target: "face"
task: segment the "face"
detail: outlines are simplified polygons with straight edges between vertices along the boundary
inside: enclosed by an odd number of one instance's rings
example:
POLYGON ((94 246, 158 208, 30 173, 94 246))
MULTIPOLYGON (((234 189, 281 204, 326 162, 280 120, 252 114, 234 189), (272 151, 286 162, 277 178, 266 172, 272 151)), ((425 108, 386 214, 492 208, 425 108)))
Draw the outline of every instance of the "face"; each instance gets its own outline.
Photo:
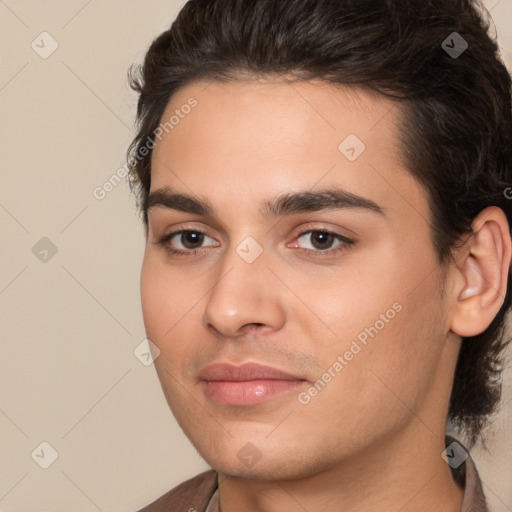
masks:
POLYGON ((398 108, 386 98, 323 82, 285 84, 279 80, 221 83, 194 83, 173 95, 161 122, 180 112, 179 121, 163 132, 153 151, 148 236, 141 276, 142 307, 147 336, 161 350, 155 364, 165 396, 180 426, 206 461, 218 471, 235 475, 296 479, 323 471, 414 429, 418 439, 432 435, 416 417, 422 417, 444 437, 444 417, 452 375, 446 340, 450 325, 440 293, 442 282, 431 239, 426 193, 401 164, 398 146, 398 108))

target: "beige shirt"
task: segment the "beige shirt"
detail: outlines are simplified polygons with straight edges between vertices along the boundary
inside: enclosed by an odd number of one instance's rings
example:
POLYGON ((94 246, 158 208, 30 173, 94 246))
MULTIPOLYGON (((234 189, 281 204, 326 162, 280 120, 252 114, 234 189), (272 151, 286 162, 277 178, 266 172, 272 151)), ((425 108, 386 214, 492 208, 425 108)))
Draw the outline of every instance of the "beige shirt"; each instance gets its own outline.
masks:
MULTIPOLYGON (((179 485, 143 509, 138 512, 220 512, 219 499, 217 484, 217 472, 209 470, 194 477, 179 485)), ((464 489, 464 497, 461 512, 489 512, 478 473, 472 458, 469 454, 467 458, 458 468, 452 470, 452 475, 459 486, 464 489)), ((449 446, 455 439, 447 435, 445 446, 449 446)))

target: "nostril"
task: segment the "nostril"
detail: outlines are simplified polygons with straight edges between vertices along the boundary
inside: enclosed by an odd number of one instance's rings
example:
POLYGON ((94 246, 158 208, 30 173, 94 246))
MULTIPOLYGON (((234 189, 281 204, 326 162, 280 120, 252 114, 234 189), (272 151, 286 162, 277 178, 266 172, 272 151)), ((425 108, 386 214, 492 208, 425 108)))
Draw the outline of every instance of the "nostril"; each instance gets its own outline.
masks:
POLYGON ((256 331, 260 331, 267 326, 263 323, 246 323, 241 329, 242 332, 249 332, 254 330, 256 331))

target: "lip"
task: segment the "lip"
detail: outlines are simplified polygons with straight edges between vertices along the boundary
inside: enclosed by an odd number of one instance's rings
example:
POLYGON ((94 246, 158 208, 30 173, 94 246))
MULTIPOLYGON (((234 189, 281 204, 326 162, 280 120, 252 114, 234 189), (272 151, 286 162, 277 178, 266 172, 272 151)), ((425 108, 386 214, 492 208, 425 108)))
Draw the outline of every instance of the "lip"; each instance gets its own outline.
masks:
POLYGON ((304 384, 306 380, 299 376, 291 374, 275 368, 255 363, 246 363, 239 366, 223 363, 216 363, 205 368, 199 376, 202 381, 204 391, 209 398, 217 402, 228 405, 247 406, 257 404, 271 398, 291 391, 304 384))
POLYGON ((207 381, 246 381, 262 379, 283 380, 304 380, 302 378, 269 366, 262 365, 255 363, 246 363, 238 366, 227 363, 216 363, 206 367, 200 374, 201 379, 207 381))

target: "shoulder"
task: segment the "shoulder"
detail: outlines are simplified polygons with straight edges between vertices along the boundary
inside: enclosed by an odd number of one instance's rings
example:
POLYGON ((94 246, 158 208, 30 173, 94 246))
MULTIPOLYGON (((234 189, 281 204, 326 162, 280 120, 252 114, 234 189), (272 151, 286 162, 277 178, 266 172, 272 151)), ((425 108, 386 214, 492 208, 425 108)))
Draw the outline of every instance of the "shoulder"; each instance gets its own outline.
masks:
POLYGON ((213 470, 209 470, 193 477, 178 485, 138 512, 203 512, 206 508, 211 498, 217 487, 217 473, 213 470))

